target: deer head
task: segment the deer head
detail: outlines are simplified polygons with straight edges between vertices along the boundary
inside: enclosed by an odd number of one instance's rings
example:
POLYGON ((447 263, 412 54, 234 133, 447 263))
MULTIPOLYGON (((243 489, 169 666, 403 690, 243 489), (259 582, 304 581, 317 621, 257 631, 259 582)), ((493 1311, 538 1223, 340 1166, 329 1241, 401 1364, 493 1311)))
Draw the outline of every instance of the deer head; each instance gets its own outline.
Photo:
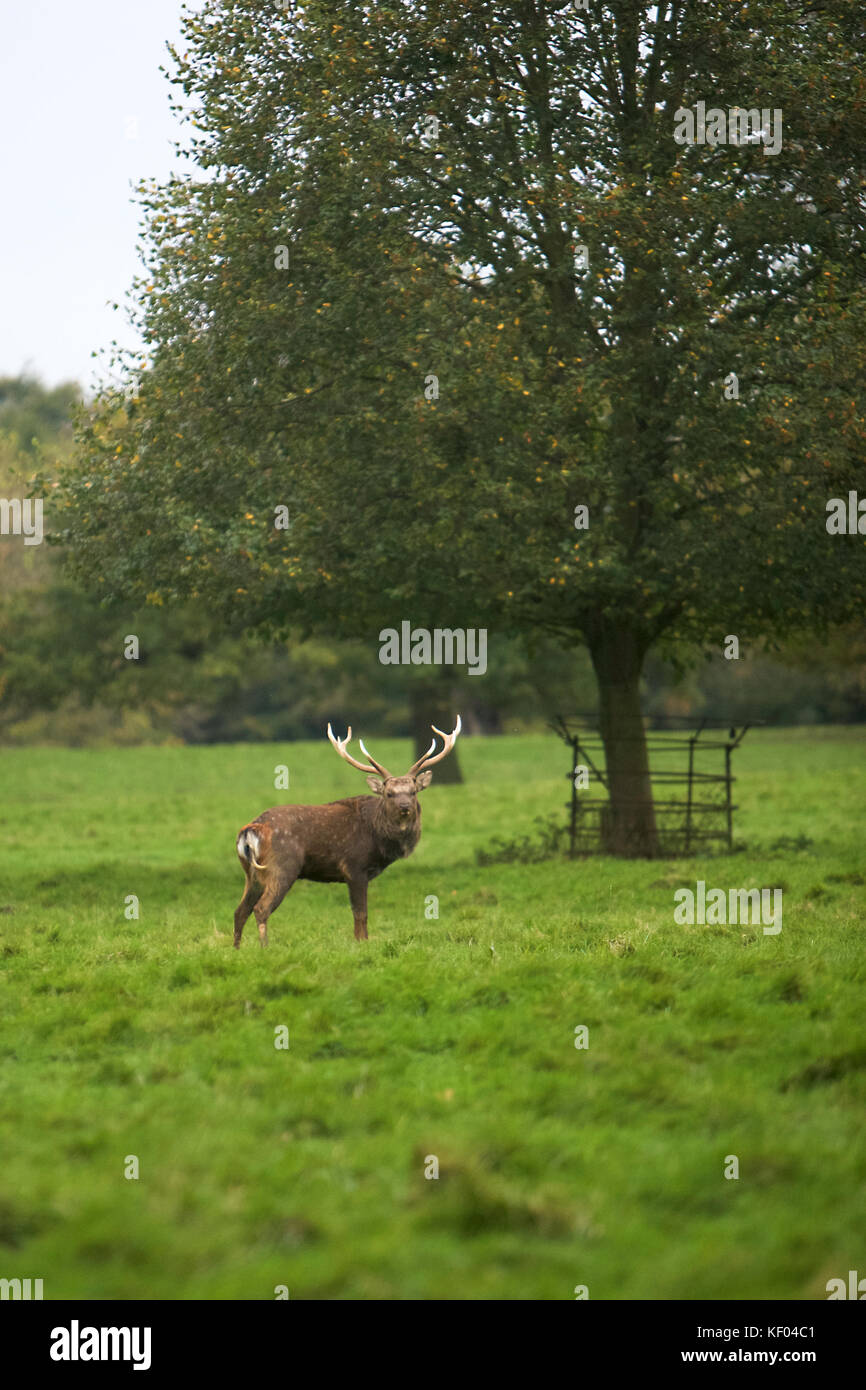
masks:
POLYGON ((420 809, 417 802, 417 793, 427 787, 432 780, 432 766, 451 752, 462 727, 459 714, 454 729, 449 735, 432 726, 433 733, 443 739, 443 748, 437 753, 435 736, 426 753, 411 766, 407 773, 401 776, 394 776, 369 753, 362 740, 359 740, 361 750, 369 761, 366 765, 358 761, 347 752, 347 746, 352 736, 351 726, 344 739, 335 738, 329 722, 327 733, 330 741, 340 756, 352 766, 368 774, 367 783, 373 793, 383 798, 384 817, 397 829, 407 829, 417 821, 420 809))

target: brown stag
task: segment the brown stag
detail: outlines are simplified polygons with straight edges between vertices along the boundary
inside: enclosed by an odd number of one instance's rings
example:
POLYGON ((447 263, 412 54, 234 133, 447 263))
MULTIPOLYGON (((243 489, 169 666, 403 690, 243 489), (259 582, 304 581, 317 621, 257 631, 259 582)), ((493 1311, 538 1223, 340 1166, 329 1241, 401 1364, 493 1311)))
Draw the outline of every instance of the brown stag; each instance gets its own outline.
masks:
POLYGON ((408 857, 417 846, 421 832, 421 808, 416 795, 432 782, 432 766, 450 753, 462 728, 459 715, 453 732, 446 735, 431 725, 445 744, 437 754, 435 736, 428 751, 402 776, 395 777, 371 756, 361 739, 360 746, 369 763, 358 762, 345 749, 352 736, 351 726, 344 740, 337 739, 328 724, 328 738, 341 757, 356 769, 371 775, 366 779, 374 795, 354 796, 323 805, 286 805, 268 809, 239 832, 237 852, 246 877, 246 888, 234 916, 234 947, 239 948, 245 921, 254 912, 262 946, 268 945, 267 922, 297 879, 347 883, 353 912, 355 940, 367 939, 367 884, 397 859, 408 857))

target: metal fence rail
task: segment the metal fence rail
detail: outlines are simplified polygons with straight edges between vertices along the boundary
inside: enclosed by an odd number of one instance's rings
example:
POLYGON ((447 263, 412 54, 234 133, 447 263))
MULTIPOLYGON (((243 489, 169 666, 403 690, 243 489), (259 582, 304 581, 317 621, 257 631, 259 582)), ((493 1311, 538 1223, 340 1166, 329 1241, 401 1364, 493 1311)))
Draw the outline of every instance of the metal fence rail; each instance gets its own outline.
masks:
MULTIPOLYGON (((658 798, 653 794, 659 850, 664 857, 688 854, 696 846, 716 841, 733 849, 733 781, 730 759, 749 729, 761 720, 738 725, 726 719, 705 718, 698 721, 672 716, 664 720, 656 718, 646 738, 651 784, 664 794, 658 798), (658 766, 662 753, 682 759, 686 765, 675 770, 658 766), (723 770, 708 771, 696 764, 707 756, 722 764, 723 770), (682 797, 672 793, 677 786, 684 788, 682 797), (723 738, 711 736, 721 730, 728 731, 723 738)), ((601 788, 608 789, 603 746, 596 715, 557 715, 548 725, 571 749, 571 767, 567 775, 571 783, 568 831, 569 857, 604 852, 611 815, 609 798, 579 792, 577 772, 582 766, 601 788)), ((636 807, 648 804, 647 798, 635 798, 625 804, 636 807)))

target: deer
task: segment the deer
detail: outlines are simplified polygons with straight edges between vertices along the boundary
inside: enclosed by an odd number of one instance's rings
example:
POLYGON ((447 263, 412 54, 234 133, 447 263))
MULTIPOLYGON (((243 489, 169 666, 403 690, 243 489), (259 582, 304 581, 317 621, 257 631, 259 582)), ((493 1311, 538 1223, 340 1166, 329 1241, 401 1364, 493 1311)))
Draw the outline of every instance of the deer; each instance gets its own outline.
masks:
POLYGON ((328 723, 327 737, 341 758, 365 774, 373 795, 354 796, 322 805, 282 805, 267 810, 240 830, 235 846, 246 878, 245 891, 234 915, 234 948, 239 949, 246 920, 254 912, 262 948, 268 945, 267 922, 298 878, 325 883, 343 882, 348 886, 356 941, 367 940, 367 884, 398 859, 410 856, 421 836, 421 809, 417 794, 432 782, 432 767, 451 753, 462 726, 459 713, 453 731, 448 735, 431 725, 432 732, 444 741, 438 753, 436 736, 428 749, 403 776, 393 776, 366 748, 362 739, 358 743, 368 763, 358 761, 346 750, 353 733, 350 725, 344 739, 337 738, 328 723))

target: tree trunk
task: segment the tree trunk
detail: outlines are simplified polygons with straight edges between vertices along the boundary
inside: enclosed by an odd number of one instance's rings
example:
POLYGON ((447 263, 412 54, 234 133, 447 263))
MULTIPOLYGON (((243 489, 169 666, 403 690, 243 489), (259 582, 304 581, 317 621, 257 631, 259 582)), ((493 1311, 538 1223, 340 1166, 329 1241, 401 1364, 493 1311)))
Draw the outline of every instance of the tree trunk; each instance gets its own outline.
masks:
POLYGON ((603 846, 608 852, 623 857, 656 857, 659 852, 645 729, 641 713, 639 687, 644 652, 634 634, 626 629, 605 626, 589 645, 599 689, 600 733, 605 752, 609 810, 602 827, 603 846))
MULTIPOLYGON (((410 708, 411 730, 415 748, 413 762, 428 750, 434 737, 431 728, 432 724, 447 733, 454 727, 456 712, 449 683, 435 678, 429 680, 421 679, 413 680, 410 687, 410 708)), ((459 741, 449 756, 435 766, 433 773, 434 781, 441 784, 463 783, 458 757, 459 741)), ((437 740, 437 746, 441 748, 441 740, 437 740)))

